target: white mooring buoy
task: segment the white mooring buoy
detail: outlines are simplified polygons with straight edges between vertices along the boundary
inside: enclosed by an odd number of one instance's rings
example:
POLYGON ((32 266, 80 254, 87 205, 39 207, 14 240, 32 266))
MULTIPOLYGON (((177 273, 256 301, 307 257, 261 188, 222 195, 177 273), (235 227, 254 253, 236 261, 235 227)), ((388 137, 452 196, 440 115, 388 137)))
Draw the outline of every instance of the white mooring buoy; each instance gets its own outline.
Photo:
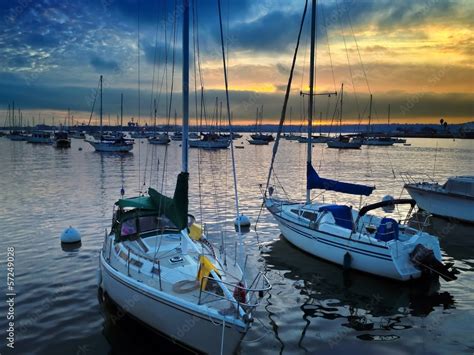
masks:
POLYGON ((77 243, 81 241, 81 236, 78 230, 75 229, 70 226, 70 227, 63 231, 61 235, 61 243, 71 244, 72 243, 77 243))
POLYGON ((234 225, 237 227, 240 223, 240 226, 245 228, 246 227, 250 227, 251 223, 249 217, 246 216, 242 214, 239 217, 235 218, 234 223, 234 225))

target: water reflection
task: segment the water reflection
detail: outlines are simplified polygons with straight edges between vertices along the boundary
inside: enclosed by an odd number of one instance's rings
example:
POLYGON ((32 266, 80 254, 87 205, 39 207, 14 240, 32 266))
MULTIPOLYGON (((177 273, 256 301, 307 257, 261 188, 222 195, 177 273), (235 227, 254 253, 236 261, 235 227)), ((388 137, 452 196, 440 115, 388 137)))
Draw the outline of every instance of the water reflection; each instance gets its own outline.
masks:
POLYGON ((78 252, 82 245, 82 242, 80 241, 76 243, 61 243, 61 249, 65 252, 69 252, 73 253, 78 252))
POLYGON ((438 280, 419 280, 406 284, 399 283, 354 271, 345 272, 338 266, 306 254, 294 247, 281 237, 267 246, 268 249, 263 255, 269 269, 283 275, 284 279, 293 281, 292 286, 298 295, 297 301, 306 325, 301 332, 300 344, 313 318, 322 318, 328 320, 341 319, 343 327, 351 328, 357 331, 395 331, 410 328, 412 323, 407 320, 411 316, 426 317, 438 307, 445 309, 454 308, 454 300, 452 295, 446 291, 440 292, 440 284, 438 280))
POLYGON ((108 298, 103 299, 98 292, 98 298, 101 312, 104 318, 102 334, 107 340, 110 345, 110 353, 117 354, 143 354, 162 353, 185 354, 193 354, 194 352, 188 349, 182 347, 176 343, 148 327, 143 323, 136 320, 122 310, 118 308, 116 304, 108 298))
POLYGON ((412 217, 412 225, 416 228, 421 229, 419 222, 426 220, 427 224, 423 230, 437 237, 443 250, 448 254, 448 256, 456 260, 465 262, 474 268, 474 261, 473 257, 474 253, 474 224, 469 224, 450 218, 442 218, 440 217, 427 215, 425 212, 421 211, 416 214, 412 217))

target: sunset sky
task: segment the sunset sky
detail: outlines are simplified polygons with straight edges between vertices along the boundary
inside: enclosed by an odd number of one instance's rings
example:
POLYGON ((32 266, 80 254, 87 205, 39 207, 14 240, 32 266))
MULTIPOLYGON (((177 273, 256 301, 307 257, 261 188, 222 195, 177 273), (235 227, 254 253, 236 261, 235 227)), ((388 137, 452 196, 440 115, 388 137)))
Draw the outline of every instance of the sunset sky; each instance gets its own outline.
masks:
MULTIPOLYGON (((175 1, 99 0, 80 1, 64 0, 1 0, 0 37, 0 125, 4 125, 7 105, 13 101, 23 110, 23 119, 50 122, 54 114, 57 123, 64 118, 68 107, 76 121, 87 123, 100 73, 104 75, 104 114, 107 123, 109 113, 114 121, 120 109, 120 92, 125 96, 125 122, 133 116, 138 121, 138 57, 140 61, 141 107, 140 124, 150 120, 152 96, 157 98, 160 123, 164 123, 166 114, 165 92, 170 92, 172 48, 175 1), (164 77, 164 61, 166 48, 168 59, 168 91, 164 77)), ((359 114, 365 122, 368 112, 369 93, 373 94, 373 117, 375 122, 386 123, 387 108, 390 103, 392 122, 409 123, 438 122, 441 117, 452 123, 473 121, 474 83, 474 1, 468 0, 357 0, 319 0, 317 15, 317 33, 316 88, 318 92, 339 90, 344 82, 344 123, 357 123, 359 114)), ((236 123, 253 123, 257 106, 264 105, 264 122, 278 122, 299 26, 305 1, 264 0, 260 1, 222 0, 224 30, 228 45, 230 100, 236 123)), ((200 36, 191 35, 191 85, 194 90, 192 37, 199 39, 203 80, 208 113, 212 112, 215 99, 224 100, 224 85, 218 21, 217 0, 196 0, 200 36)), ((308 77, 310 13, 308 13, 297 63, 291 100, 293 124, 300 121, 302 103, 298 91, 307 89, 308 77)), ((177 0, 176 62, 172 111, 181 116, 181 0, 177 0)), ((335 100, 320 96, 316 103, 317 117, 321 113, 325 124, 331 123, 335 100)), ((191 116, 195 117, 193 93, 191 116)), ((93 122, 98 122, 94 113, 93 122)))

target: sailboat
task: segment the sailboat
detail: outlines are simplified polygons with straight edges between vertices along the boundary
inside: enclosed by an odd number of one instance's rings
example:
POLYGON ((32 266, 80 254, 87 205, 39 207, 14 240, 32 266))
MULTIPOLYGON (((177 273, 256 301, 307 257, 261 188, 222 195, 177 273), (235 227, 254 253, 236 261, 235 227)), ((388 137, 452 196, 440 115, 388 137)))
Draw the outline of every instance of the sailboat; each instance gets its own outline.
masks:
MULTIPOLYGON (((306 201, 301 203, 293 202, 276 196, 274 187, 269 184, 278 147, 288 99, 297 51, 294 58, 278 132, 267 181, 264 198, 264 204, 278 224, 284 238, 297 247, 310 254, 348 268, 395 280, 404 281, 420 278, 422 275, 435 273, 440 275, 447 280, 455 279, 454 273, 443 263, 438 239, 427 233, 411 228, 408 224, 388 216, 382 218, 368 213, 373 210, 383 208, 387 211, 395 206, 406 204, 410 206, 407 218, 415 206, 415 201, 410 199, 390 199, 363 207, 359 210, 345 204, 331 204, 311 201, 311 190, 317 189, 361 196, 370 196, 375 187, 332 180, 320 177, 312 165, 312 146, 310 138, 307 148, 307 170, 306 201)), ((313 0, 311 20, 311 49, 309 78, 308 137, 312 137, 312 130, 314 89, 316 0, 313 0)), ((301 26, 298 42, 301 34, 301 26)))
MULTIPOLYGON (((66 148, 70 148, 71 146, 71 139, 70 139, 68 131, 66 130, 62 124, 60 124, 60 128, 59 131, 55 132, 54 133, 53 146, 56 148, 62 148, 60 149, 66 148)), ((70 113, 68 108, 68 115, 65 123, 69 122, 69 119, 70 113)))
POLYGON ((226 136, 218 133, 219 126, 221 125, 222 107, 222 102, 221 105, 221 113, 219 117, 218 104, 218 99, 216 96, 216 103, 214 117, 215 117, 216 125, 214 129, 206 133, 204 133, 197 139, 193 139, 189 141, 190 148, 199 148, 209 150, 228 149, 231 143, 231 135, 226 136))
MULTIPOLYGON (((9 105, 8 113, 10 124, 13 129, 7 134, 7 138, 8 138, 13 141, 23 141, 27 140, 27 135, 22 131, 16 127, 15 118, 15 104, 13 101, 11 111, 9 105)), ((19 109, 19 115, 20 127, 21 125, 21 113, 19 109)))
POLYGON ((153 136, 148 138, 148 142, 151 144, 160 145, 168 145, 171 141, 167 132, 165 132, 158 134, 156 130, 157 109, 156 104, 156 98, 154 101, 154 132, 153 136))
MULTIPOLYGON (((263 118, 263 106, 262 104, 260 111, 259 111, 257 106, 256 128, 257 133, 251 135, 252 140, 257 141, 265 141, 270 142, 274 141, 274 138, 272 134, 265 134, 262 132, 263 118)), ((258 143, 253 143, 256 144, 260 144, 258 143)), ((248 142, 252 144, 250 141, 248 142)))
POLYGON ((53 140, 51 136, 50 132, 39 130, 33 130, 31 135, 27 137, 27 141, 28 143, 39 144, 53 144, 53 140))
MULTIPOLYGON (((133 149, 134 141, 133 139, 127 139, 121 132, 117 135, 104 135, 103 130, 103 108, 102 95, 103 81, 103 77, 101 74, 100 79, 100 136, 97 138, 89 138, 85 140, 94 147, 96 151, 101 152, 128 152, 133 149)), ((123 119, 123 95, 121 95, 121 126, 123 119)))
POLYGON ((266 135, 261 132, 262 123, 263 111, 263 104, 260 112, 258 107, 257 106, 256 116, 256 120, 255 129, 257 133, 251 135, 251 139, 247 141, 250 143, 248 144, 255 145, 268 145, 272 140, 273 142, 273 137, 270 133, 270 135, 266 135))
POLYGON ((356 141, 350 136, 345 136, 341 134, 342 125, 343 109, 343 100, 344 86, 345 85, 341 84, 341 91, 339 119, 339 126, 340 132, 338 137, 334 139, 328 140, 326 143, 329 148, 344 149, 360 149, 362 144, 360 142, 356 141))
POLYGON ((106 233, 100 256, 100 289, 105 298, 110 298, 134 317, 177 342, 200 352, 214 354, 233 354, 251 325, 253 312, 259 300, 271 287, 263 273, 258 273, 248 287, 238 262, 228 262, 220 259, 202 229, 188 212, 188 179, 189 83, 189 6, 186 0, 183 7, 183 79, 182 170, 178 175, 174 195, 170 198, 149 187, 147 194, 131 198, 122 198, 115 203, 116 208, 110 233, 106 233))
MULTIPOLYGON (((392 139, 391 137, 387 136, 388 137, 380 136, 372 136, 363 141, 363 144, 370 146, 391 146, 395 143, 392 139)), ((370 95, 369 114, 369 123, 368 128, 370 133, 371 128, 371 124, 372 104, 372 95, 370 95)), ((390 107, 389 105, 388 118, 388 122, 390 122, 390 107)))

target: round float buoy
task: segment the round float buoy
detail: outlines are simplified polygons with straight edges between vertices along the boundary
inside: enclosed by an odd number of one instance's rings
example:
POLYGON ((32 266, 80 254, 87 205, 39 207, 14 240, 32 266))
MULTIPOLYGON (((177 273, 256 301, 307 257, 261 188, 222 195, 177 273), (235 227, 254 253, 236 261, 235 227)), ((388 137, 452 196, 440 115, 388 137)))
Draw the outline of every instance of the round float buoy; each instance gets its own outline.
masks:
POLYGON ((240 227, 250 227, 251 224, 250 219, 246 216, 242 214, 239 217, 235 218, 234 222, 235 226, 238 226, 240 223, 240 227))
MULTIPOLYGON (((395 206, 394 204, 390 204, 390 205, 383 206, 382 208, 384 212, 389 213, 393 212, 395 208, 395 206)), ((385 195, 382 199, 382 201, 393 201, 394 199, 394 197, 390 195, 385 195)))
POLYGON ((65 230, 61 235, 61 243, 69 244, 82 242, 81 241, 81 236, 79 232, 75 229, 70 226, 70 227, 65 230))

